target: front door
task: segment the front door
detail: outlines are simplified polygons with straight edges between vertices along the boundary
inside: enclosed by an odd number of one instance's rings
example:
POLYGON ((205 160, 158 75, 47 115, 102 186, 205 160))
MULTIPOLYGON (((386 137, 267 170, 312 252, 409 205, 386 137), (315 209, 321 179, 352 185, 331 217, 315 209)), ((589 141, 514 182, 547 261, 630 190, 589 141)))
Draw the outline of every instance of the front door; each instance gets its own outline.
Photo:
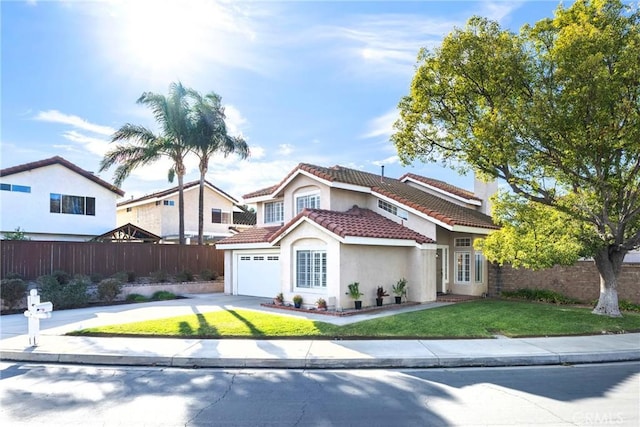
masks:
POLYGON ((447 285, 448 283, 448 260, 449 250, 448 246, 438 246, 436 253, 436 286, 437 292, 442 293, 448 293, 447 285))

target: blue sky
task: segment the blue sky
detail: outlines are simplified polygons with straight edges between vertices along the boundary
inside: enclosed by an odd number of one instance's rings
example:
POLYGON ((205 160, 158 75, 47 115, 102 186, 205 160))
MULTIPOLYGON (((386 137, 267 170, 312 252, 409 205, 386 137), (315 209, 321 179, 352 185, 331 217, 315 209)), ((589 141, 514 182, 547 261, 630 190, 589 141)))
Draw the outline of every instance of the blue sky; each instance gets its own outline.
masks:
MULTIPOLYGON (((96 172, 114 130, 127 122, 155 127, 151 113, 134 102, 145 90, 166 94, 170 83, 178 80, 202 93, 214 91, 223 96, 230 133, 244 136, 253 151, 249 160, 217 158, 211 164, 207 179, 237 198, 251 191, 277 183, 300 161, 326 166, 341 165, 377 173, 384 163, 386 176, 398 177, 406 171, 421 174, 472 189, 472 178, 432 164, 401 165, 389 140, 399 99, 408 92, 419 47, 434 47, 455 27, 462 27, 473 14, 488 17, 517 32, 522 25, 552 16, 558 1, 377 1, 221 2, 193 0, 185 1, 1 1, 1 168, 59 155, 88 170, 96 172)), ((172 186, 167 181, 168 161, 135 171, 122 185, 128 199, 172 186)), ((186 181, 198 179, 196 160, 189 160, 186 181)), ((112 170, 99 175, 111 182, 112 170)))

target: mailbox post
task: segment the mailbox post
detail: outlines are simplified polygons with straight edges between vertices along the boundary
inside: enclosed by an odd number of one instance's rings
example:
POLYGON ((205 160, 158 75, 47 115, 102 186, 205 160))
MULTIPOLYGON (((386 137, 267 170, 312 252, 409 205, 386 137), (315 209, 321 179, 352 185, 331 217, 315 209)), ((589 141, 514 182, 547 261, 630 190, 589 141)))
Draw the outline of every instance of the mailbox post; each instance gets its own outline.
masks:
POLYGON ((28 319, 28 332, 30 345, 36 346, 39 338, 40 326, 40 319, 52 318, 51 317, 53 309, 53 304, 50 302, 40 302, 40 296, 35 289, 32 289, 27 298, 27 310, 23 313, 28 319))

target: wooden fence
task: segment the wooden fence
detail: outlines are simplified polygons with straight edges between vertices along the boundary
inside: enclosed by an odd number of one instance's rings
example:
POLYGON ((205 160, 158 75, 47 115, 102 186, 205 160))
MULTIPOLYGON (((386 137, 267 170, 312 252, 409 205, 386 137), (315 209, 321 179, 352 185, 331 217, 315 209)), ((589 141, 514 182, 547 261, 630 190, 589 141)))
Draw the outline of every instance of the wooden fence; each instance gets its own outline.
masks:
POLYGON ((62 270, 68 273, 89 275, 95 272, 106 277, 118 272, 133 272, 139 277, 149 276, 152 272, 163 271, 172 274, 187 270, 197 275, 206 268, 224 276, 224 252, 212 246, 135 243, 64 242, 58 241, 18 241, 2 240, 0 244, 0 274, 3 278, 7 273, 17 273, 30 280, 57 270, 62 270))

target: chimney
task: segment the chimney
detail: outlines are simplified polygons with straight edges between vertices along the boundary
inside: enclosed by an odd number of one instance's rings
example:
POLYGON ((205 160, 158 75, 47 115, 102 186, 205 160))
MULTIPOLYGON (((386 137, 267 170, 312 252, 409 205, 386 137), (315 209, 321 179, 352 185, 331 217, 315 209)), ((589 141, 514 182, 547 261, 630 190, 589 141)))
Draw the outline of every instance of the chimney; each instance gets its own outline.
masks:
POLYGON ((491 204, 490 197, 496 193, 498 189, 498 185, 496 180, 485 182, 481 180, 474 176, 474 195, 482 200, 482 206, 478 209, 483 213, 490 216, 491 214, 491 204))

